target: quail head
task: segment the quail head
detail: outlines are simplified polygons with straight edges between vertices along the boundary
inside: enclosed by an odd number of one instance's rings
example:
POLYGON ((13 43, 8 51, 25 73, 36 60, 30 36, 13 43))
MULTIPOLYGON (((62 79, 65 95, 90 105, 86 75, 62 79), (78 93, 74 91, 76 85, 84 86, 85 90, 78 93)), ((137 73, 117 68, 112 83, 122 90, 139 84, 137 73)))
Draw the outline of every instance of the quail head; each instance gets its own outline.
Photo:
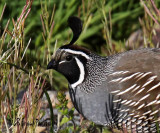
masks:
POLYGON ((86 118, 92 121, 97 124, 110 127, 117 128, 122 130, 124 127, 132 132, 132 131, 139 132, 156 132, 160 129, 158 127, 160 124, 160 49, 156 48, 149 48, 129 51, 106 57, 100 56, 86 49, 73 44, 78 38, 81 33, 82 29, 82 23, 80 19, 76 17, 70 17, 68 20, 69 25, 73 32, 73 38, 70 43, 59 48, 54 55, 54 56, 47 66, 47 69, 53 69, 59 72, 65 76, 68 81, 69 87, 70 96, 76 110, 86 118))

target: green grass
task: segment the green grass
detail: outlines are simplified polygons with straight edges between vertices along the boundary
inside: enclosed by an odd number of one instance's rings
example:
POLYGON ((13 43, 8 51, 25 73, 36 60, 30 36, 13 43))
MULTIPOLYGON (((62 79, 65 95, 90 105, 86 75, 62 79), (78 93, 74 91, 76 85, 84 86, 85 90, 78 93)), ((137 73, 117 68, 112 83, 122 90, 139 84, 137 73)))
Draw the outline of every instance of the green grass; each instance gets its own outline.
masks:
MULTIPOLYGON (((42 95, 48 84, 55 90, 59 91, 59 97, 60 105, 56 106, 65 117, 61 120, 61 127, 67 122, 71 120, 73 124, 63 129, 59 128, 59 132, 77 132, 77 131, 85 133, 91 132, 92 129, 99 132, 101 128, 92 123, 86 124, 84 121, 84 128, 80 128, 74 124, 73 117, 73 110, 68 110, 67 106, 67 102, 63 93, 67 88, 67 81, 63 76, 56 72, 47 71, 46 67, 52 55, 57 48, 69 42, 72 36, 71 31, 67 25, 67 20, 69 16, 79 16, 83 21, 83 30, 82 34, 77 42, 77 44, 85 47, 101 55, 109 55, 126 50, 125 42, 131 33, 138 29, 143 29, 144 37, 143 35, 145 47, 149 45, 153 46, 152 38, 153 34, 151 31, 155 23, 159 24, 160 18, 157 13, 150 0, 149 2, 143 2, 132 0, 125 0, 121 1, 117 0, 102 1, 94 0, 83 0, 79 1, 73 0, 68 0, 59 2, 59 0, 50 1, 44 0, 29 2, 28 0, 24 1, 16 1, 2 0, 0 6, 0 132, 4 127, 8 130, 12 130, 14 132, 34 132, 37 125, 35 121, 43 117, 43 113, 41 110, 42 98, 41 100, 42 95), (29 90, 23 96, 21 103, 17 102, 17 94, 23 90, 29 90), (22 127, 23 121, 33 123, 30 127, 26 123, 22 127), (6 123, 8 120, 11 124, 6 123)), ((107 128, 103 128, 103 132, 105 133, 109 132, 107 128)), ((49 97, 47 96, 51 111, 52 109, 49 97)), ((157 0, 155 5, 159 6, 160 2, 157 0)), ((54 119, 54 113, 50 118, 54 119)), ((47 95, 46 90, 45 93, 47 95)))

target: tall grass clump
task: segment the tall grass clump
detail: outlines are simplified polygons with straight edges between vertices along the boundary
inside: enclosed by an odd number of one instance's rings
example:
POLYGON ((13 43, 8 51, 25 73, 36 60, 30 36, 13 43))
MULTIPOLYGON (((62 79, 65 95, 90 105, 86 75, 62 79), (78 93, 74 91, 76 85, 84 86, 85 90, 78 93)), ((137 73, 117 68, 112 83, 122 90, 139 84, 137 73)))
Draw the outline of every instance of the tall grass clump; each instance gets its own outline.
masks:
MULTIPOLYGON (((1 45, 0 50, 0 76, 1 80, 0 85, 0 104, 1 108, 0 115, 0 128, 2 132, 8 131, 15 132, 34 132, 37 125, 36 120, 39 120, 41 116, 40 108, 41 106, 41 102, 40 98, 43 91, 43 87, 45 83, 45 80, 41 78, 38 66, 36 68, 32 67, 32 69, 27 69, 28 64, 27 62, 23 63, 25 56, 26 52, 32 40, 31 37, 26 44, 25 40, 25 33, 24 35, 25 27, 25 22, 31 10, 32 2, 27 0, 25 5, 22 10, 20 16, 16 20, 13 18, 8 20, 4 29, 1 35, 0 41, 1 45), (18 97, 22 97, 21 101, 19 101, 18 97), (9 27, 10 24, 13 28, 11 30, 9 27), (26 91, 21 94, 22 91, 26 91), (33 125, 31 126, 28 128, 29 125, 33 125)), ((6 3, 1 13, 1 17, 0 21, 2 21, 6 6, 6 3)))

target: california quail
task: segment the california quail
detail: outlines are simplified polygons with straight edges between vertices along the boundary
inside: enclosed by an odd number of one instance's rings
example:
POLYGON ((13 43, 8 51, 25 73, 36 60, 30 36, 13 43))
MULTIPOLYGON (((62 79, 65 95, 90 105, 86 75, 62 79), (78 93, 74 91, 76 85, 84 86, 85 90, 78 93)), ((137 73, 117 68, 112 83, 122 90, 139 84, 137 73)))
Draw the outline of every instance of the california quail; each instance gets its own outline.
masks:
POLYGON ((68 19, 69 25, 73 32, 73 38, 71 42, 67 45, 60 47, 56 52, 52 60, 48 63, 47 69, 54 69, 59 72, 65 76, 69 83, 69 90, 72 101, 77 111, 81 114, 86 118, 92 121, 97 124, 116 128, 121 129, 126 128, 131 131, 140 132, 158 132, 160 123, 160 49, 156 48, 148 48, 136 50, 133 50, 106 57, 102 57, 84 48, 72 44, 78 39, 78 38, 81 33, 82 29, 82 23, 80 19, 76 17, 71 17, 68 19))

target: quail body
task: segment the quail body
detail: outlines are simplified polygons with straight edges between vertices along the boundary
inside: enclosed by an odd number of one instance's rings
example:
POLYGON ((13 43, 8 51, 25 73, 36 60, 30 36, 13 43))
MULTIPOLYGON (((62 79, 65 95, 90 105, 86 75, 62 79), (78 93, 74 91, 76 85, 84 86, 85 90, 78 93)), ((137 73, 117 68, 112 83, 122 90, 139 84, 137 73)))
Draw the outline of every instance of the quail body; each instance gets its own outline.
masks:
POLYGON ((64 75, 68 81, 69 85, 69 90, 71 99, 77 111, 89 120, 90 120, 97 124, 111 127, 115 127, 119 129, 123 129, 124 127, 131 131, 140 132, 157 132, 159 129, 156 127, 160 125, 160 57, 160 49, 156 48, 150 49, 149 48, 129 51, 106 57, 100 56, 86 49, 73 44, 79 36, 81 32, 82 22, 76 17, 71 17, 69 20, 69 24, 74 34, 72 41, 67 45, 60 47, 56 52, 53 58, 49 63, 47 67, 49 69, 54 69, 64 75))

